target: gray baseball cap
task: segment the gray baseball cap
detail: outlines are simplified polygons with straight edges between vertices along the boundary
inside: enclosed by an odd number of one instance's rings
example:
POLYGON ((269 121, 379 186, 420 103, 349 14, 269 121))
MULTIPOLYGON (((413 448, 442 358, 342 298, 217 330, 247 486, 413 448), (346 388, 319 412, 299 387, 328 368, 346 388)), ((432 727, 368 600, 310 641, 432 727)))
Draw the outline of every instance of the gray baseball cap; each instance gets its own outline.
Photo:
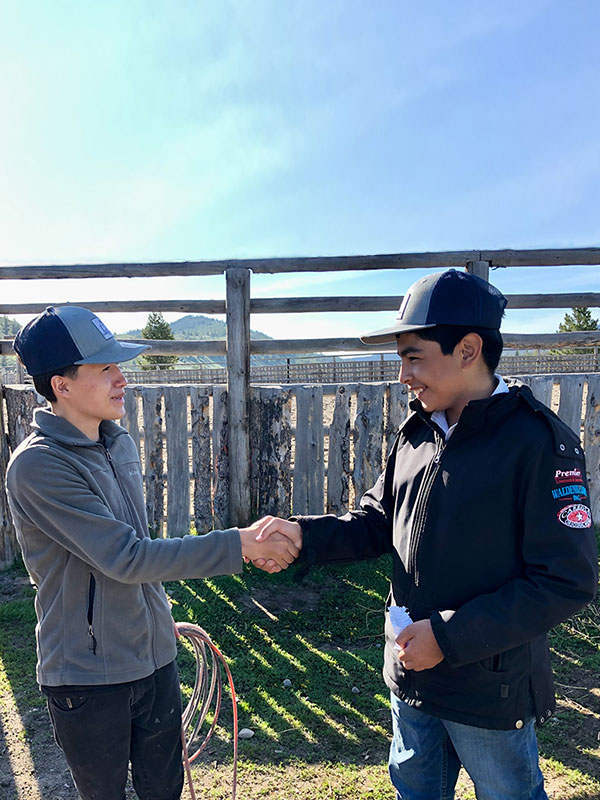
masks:
POLYGON ((466 272, 451 269, 444 272, 427 275, 411 285, 404 296, 394 325, 388 328, 374 331, 360 337, 362 341, 368 344, 380 344, 394 342, 397 335, 442 325, 461 326, 499 330, 507 300, 498 289, 481 278, 466 272))
POLYGON ((119 363, 133 359, 146 350, 150 349, 150 345, 141 345, 117 340, 114 335, 95 314, 82 307, 74 306, 49 307, 18 332, 14 342, 14 348, 27 370, 33 377, 72 365, 119 363))

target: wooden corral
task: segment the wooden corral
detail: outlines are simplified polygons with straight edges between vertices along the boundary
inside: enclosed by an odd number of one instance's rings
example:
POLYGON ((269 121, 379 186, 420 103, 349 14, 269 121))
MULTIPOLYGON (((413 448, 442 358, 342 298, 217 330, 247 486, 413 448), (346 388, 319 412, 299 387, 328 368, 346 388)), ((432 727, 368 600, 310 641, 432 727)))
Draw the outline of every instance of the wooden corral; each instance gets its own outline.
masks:
MULTIPOLYGON (((407 417, 407 388, 396 382, 333 385, 252 386, 249 417, 250 443, 249 459, 250 501, 243 523, 270 513, 286 517, 292 514, 345 513, 377 479, 400 423, 407 417)), ((191 523, 199 533, 231 525, 229 507, 230 475, 240 468, 240 453, 230 447, 226 387, 218 385, 129 386, 126 392, 126 416, 123 422, 139 447, 142 459, 145 494, 150 527, 159 535, 176 536, 188 533, 191 523)), ((525 376, 520 379, 529 384, 537 397, 555 410, 566 423, 581 436, 586 451, 593 512, 600 519, 600 374, 583 375, 525 376)), ((6 410, 1 419, 11 451, 29 432, 33 410, 38 403, 32 387, 4 387, 6 410)), ((0 491, 0 562, 9 563, 16 551, 4 493, 0 491)), ((4 472, 8 449, 0 451, 0 467, 4 472)))
MULTIPOLYGON (((217 386, 212 378, 193 389, 188 386, 131 388, 128 393, 128 423, 141 448, 144 461, 146 495, 151 525, 158 531, 179 536, 192 518, 199 530, 243 523, 266 511, 344 511, 370 483, 381 467, 392 430, 405 412, 405 399, 391 377, 379 366, 381 383, 368 386, 337 373, 330 382, 324 373, 319 386, 306 386, 305 376, 297 375, 295 383, 273 389, 251 387, 250 355, 358 352, 375 352, 357 338, 250 340, 250 314, 390 310, 398 307, 401 297, 251 298, 251 274, 266 274, 357 270, 464 269, 487 280, 490 269, 550 267, 568 272, 575 264, 595 269, 600 265, 600 248, 572 248, 548 250, 477 250, 425 253, 127 264, 0 266, 0 280, 71 279, 225 275, 225 299, 103 301, 96 299, 84 304, 95 312, 174 311, 227 314, 227 339, 203 341, 153 341, 153 355, 225 355, 227 384, 217 386)), ((552 398, 551 381, 556 383, 557 410, 584 433, 596 512, 598 503, 600 417, 598 377, 584 372, 574 378, 572 399, 567 377, 535 379, 536 391, 552 398), (579 385, 586 400, 585 425, 579 405, 579 385)), ((503 332, 505 348, 530 351, 584 347, 590 349, 600 346, 600 331, 526 334, 503 332)), ((26 432, 32 400, 7 387, 4 392, 7 410, 0 446, 0 475, 3 479, 7 454, 26 432)), ((508 295, 508 308, 563 308, 600 305, 600 292, 508 295)), ((0 563, 8 563, 15 546, 4 496, 0 498, 0 563)), ((0 303, 0 314, 38 313, 54 302, 42 303, 0 303)), ((0 340, 0 355, 14 355, 11 340, 0 340)), ((376 349, 393 352, 394 343, 376 349)))

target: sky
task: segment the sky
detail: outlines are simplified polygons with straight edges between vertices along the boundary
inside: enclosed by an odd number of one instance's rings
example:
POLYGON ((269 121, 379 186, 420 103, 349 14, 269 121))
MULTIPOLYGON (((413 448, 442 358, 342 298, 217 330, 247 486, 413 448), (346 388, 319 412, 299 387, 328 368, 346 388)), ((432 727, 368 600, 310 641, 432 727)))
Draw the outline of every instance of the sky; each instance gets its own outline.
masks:
MULTIPOLYGON (((52 0, 0 0, 0 265, 200 260, 512 248, 588 247, 600 245, 600 102, 600 4, 595 0, 460 0, 417 3, 400 0, 52 0)), ((206 298, 224 298, 224 277, 36 281, 0 281, 4 302, 206 298)), ((404 271, 252 276, 252 297, 401 295, 424 272, 404 271)), ((277 338, 352 336, 392 323, 394 312, 252 315, 251 326, 277 338)), ((600 290, 600 267, 497 269, 489 277, 505 293, 600 290)), ((511 332, 553 332, 566 310, 509 311, 502 329, 511 332)), ((144 325, 147 315, 106 314, 106 323, 117 332, 144 325)))

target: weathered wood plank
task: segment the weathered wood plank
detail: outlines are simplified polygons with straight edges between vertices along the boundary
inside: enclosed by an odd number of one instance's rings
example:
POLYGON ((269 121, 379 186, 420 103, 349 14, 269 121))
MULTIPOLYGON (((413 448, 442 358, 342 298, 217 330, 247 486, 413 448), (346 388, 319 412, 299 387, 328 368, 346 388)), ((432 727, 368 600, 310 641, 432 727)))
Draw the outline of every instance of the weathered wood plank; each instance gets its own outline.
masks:
POLYGON ((383 421, 384 400, 386 384, 359 384, 357 395, 357 406, 355 424, 355 439, 353 480, 356 504, 365 491, 374 485, 382 469, 383 421))
POLYGON ((140 435, 138 415, 138 394, 134 387, 127 386, 125 390, 125 415, 122 419, 120 424, 127 429, 134 442, 139 453, 140 451, 140 435))
MULTIPOLYGON (((250 314, 382 311, 396 311, 400 306, 404 296, 363 296, 256 298, 250 301, 250 314)), ((216 299, 196 300, 158 300, 105 301, 85 301, 85 307, 91 311, 101 314, 116 312, 149 312, 153 311, 210 314, 226 314, 225 301, 216 299)), ((508 308, 515 309, 561 308, 584 307, 600 307, 600 293, 590 292, 572 292, 574 293, 507 294, 508 308)), ((0 314, 13 315, 41 313, 48 305, 63 306, 79 304, 56 301, 58 302, 0 303, 0 314)))
POLYGON ((11 451, 15 450, 18 445, 30 434, 33 417, 33 413, 36 408, 46 406, 47 402, 37 394, 32 386, 4 386, 4 393, 7 410, 7 417, 8 443, 11 451))
POLYGON ((160 311, 164 313, 171 313, 175 312, 209 314, 225 314, 225 301, 213 299, 195 300, 188 299, 182 300, 157 300, 103 301, 89 301, 72 303, 61 301, 52 302, 8 303, 0 302, 0 314, 14 315, 21 314, 37 314, 43 312, 47 306, 77 306, 83 304, 86 309, 95 313, 100 314, 115 312, 124 313, 160 311))
POLYGON ((408 411, 408 391, 406 385, 398 382, 394 382, 389 385, 387 404, 387 410, 385 434, 386 448, 386 458, 388 457, 396 437, 400 425, 405 421, 408 411))
POLYGON ((250 318, 250 271, 246 269, 228 269, 226 273, 227 343, 228 399, 228 429, 230 453, 236 468, 230 470, 229 483, 230 525, 247 525, 250 520, 250 460, 249 425, 250 318))
POLYGON ((212 487, 211 435, 210 424, 210 386, 189 386, 190 396, 192 459, 194 523, 197 533, 204 533, 210 531, 213 527, 213 518, 211 493, 212 487))
POLYGON ((230 457, 228 443, 227 394, 226 386, 216 385, 213 389, 213 428, 212 432, 213 472, 213 513, 215 529, 225 529, 229 527, 229 491, 230 457))
POLYGON ((293 513, 307 514, 319 514, 323 512, 324 502, 323 425, 323 394, 321 386, 305 386, 296 388, 296 428, 293 496, 293 513))
POLYGON ((350 422, 351 393, 345 385, 339 385, 335 395, 335 402, 332 422, 329 429, 328 464, 327 473, 327 495, 326 512, 338 515, 348 512, 349 502, 350 468, 350 453, 351 449, 350 422))
POLYGON ((287 517, 291 512, 291 451, 292 437, 291 414, 291 391, 281 386, 254 388, 255 410, 254 424, 257 424, 258 435, 252 435, 252 444, 251 459, 256 477, 256 506, 253 506, 253 514, 259 517, 269 514, 287 517))
POLYGON ((190 532, 190 465, 187 417, 187 387, 170 385, 164 387, 164 396, 167 452, 167 537, 183 536, 190 532))
POLYGON ((596 265, 600 263, 600 247, 587 248, 539 249, 517 250, 509 249, 481 251, 479 256, 481 260, 489 261, 492 266, 516 267, 531 266, 559 266, 596 265))
POLYGON ((9 506, 5 483, 6 472, 10 454, 8 443, 7 421, 4 412, 3 395, 2 388, 0 385, 0 569, 4 569, 12 564, 18 552, 18 544, 9 506))
POLYGON ((256 273, 344 271, 355 270, 465 267, 469 261, 489 261, 492 266, 551 266, 600 265, 600 248, 583 248, 513 250, 509 249, 480 251, 474 250, 368 255, 295 258, 243 259, 180 262, 14 266, 0 266, 0 279, 33 279, 111 277, 139 277, 212 275, 222 273, 231 268, 249 269, 256 273))
POLYGON ((600 374, 588 375, 588 380, 584 434, 584 446, 586 454, 586 464, 589 480, 592 515, 597 524, 600 519, 600 374))
MULTIPOLYGON (((250 350, 251 354, 363 352, 395 352, 395 343, 374 346, 365 344, 358 338, 322 338, 318 339, 250 340, 250 350)), ((503 333, 505 349, 556 349, 572 347, 587 347, 600 345, 600 331, 586 331, 548 334, 523 334, 503 333)), ((153 355, 226 355, 226 342, 222 340, 153 340, 152 349, 153 355)), ((11 340, 0 340, 0 355, 14 355, 11 340)), ((141 344, 147 344, 147 339, 131 340, 130 341, 141 344)))
POLYGON ((489 282, 489 273, 490 265, 488 261, 478 260, 473 261, 469 261, 466 266, 466 271, 489 282))
POLYGON ((545 404, 546 406, 551 407, 552 403, 552 396, 554 381, 554 375, 534 375, 532 376, 523 376, 521 380, 529 386, 536 399, 545 404))
POLYGON ((560 392, 558 415, 562 421, 566 424, 581 438, 582 428, 582 400, 585 377, 584 375, 559 375, 558 380, 560 392))
POLYGON ((163 530, 164 500, 164 471, 162 417, 162 396, 161 389, 156 387, 142 387, 140 391, 142 402, 144 433, 143 463, 146 507, 149 527, 157 535, 162 536, 163 530))

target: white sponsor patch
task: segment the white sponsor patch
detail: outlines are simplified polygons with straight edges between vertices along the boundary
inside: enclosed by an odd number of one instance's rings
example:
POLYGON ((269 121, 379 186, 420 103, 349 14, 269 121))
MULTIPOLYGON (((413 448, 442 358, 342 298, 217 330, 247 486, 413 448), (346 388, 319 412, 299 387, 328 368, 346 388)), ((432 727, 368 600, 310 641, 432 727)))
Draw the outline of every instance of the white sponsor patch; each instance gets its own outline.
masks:
POLYGON ((590 508, 582 504, 572 504, 561 509, 557 515, 560 522, 567 527, 578 529, 590 528, 592 521, 590 508))

